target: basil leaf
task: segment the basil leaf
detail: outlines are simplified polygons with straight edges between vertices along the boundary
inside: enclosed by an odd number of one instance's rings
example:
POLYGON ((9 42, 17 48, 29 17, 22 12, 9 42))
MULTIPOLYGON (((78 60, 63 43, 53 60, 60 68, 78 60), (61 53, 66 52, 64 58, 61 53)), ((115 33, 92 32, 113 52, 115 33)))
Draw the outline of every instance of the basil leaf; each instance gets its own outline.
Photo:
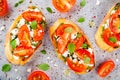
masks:
POLYGON ((18 7, 19 3, 15 3, 14 7, 18 7))
POLYGON ((37 27, 37 22, 36 21, 32 21, 30 25, 32 29, 36 29, 37 27))
POLYGON ((43 54, 46 54, 46 50, 41 50, 42 55, 43 54))
POLYGON ((77 33, 77 38, 79 38, 83 35, 81 33, 77 33))
POLYGON ((18 3, 20 4, 24 2, 24 0, 20 0, 18 3))
POLYGON ((71 28, 73 27, 68 27, 64 29, 64 32, 67 33, 71 33, 73 29, 71 28))
POLYGON ((83 0, 80 2, 80 6, 83 7, 86 5, 86 0, 83 0))
POLYGON ((83 45, 82 43, 82 48, 87 49, 88 49, 88 44, 84 43, 83 45))
POLYGON ((16 40, 14 39, 10 41, 10 44, 13 49, 16 48, 17 44, 16 46, 16 40))
POLYGON ((113 43, 117 42, 117 41, 116 37, 109 37, 108 40, 113 43))
POLYGON ((49 13, 53 13, 52 9, 49 7, 46 8, 46 9, 49 13))
POLYGON ((49 69, 50 66, 48 64, 44 63, 41 64, 40 65, 39 63, 38 68, 45 71, 49 69))
POLYGON ((11 70, 11 68, 10 64, 4 64, 2 67, 2 71, 5 72, 7 72, 11 70))
POLYGON ((82 17, 78 19, 78 22, 82 23, 83 21, 84 23, 85 19, 86 18, 82 17))
POLYGON ((103 27, 102 25, 102 31, 106 30, 105 29, 104 25, 103 27))
POLYGON ((89 64, 90 62, 90 58, 86 56, 84 58, 84 62, 85 64, 89 64))
POLYGON ((68 49, 70 53, 74 53, 76 47, 75 44, 71 43, 68 44, 68 49))

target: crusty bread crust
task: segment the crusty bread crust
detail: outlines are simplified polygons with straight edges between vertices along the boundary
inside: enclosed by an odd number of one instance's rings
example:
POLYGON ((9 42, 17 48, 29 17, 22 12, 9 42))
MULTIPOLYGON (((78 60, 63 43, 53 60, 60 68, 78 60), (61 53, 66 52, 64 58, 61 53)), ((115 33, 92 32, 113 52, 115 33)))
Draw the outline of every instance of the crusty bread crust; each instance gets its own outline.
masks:
MULTIPOLYGON (((41 43, 40 43, 34 51, 34 53, 27 58, 20 57, 17 59, 16 60, 11 51, 10 40, 10 33, 12 29, 16 27, 17 24, 22 17, 21 13, 14 21, 8 31, 6 35, 5 48, 5 54, 8 61, 16 65, 23 65, 29 61, 32 57, 36 50, 40 47, 41 43)), ((29 6, 28 9, 32 9, 36 7, 34 6, 29 6)), ((43 13, 42 15, 44 16, 43 13)), ((18 57, 18 56, 17 55, 17 57, 18 57)))
MULTIPOLYGON (((84 37, 85 37, 90 47, 92 48, 90 41, 88 39, 84 33, 77 25, 72 22, 68 20, 63 18, 60 18, 50 27, 49 32, 50 38, 52 43, 54 47, 55 50, 57 46, 56 45, 55 40, 54 42, 54 37, 53 37, 56 30, 59 26, 61 23, 68 24, 74 25, 72 26, 75 28, 76 32, 78 32, 82 33, 84 37)), ((57 49, 56 52, 57 56, 58 54, 58 58, 64 61, 64 60, 61 55, 57 52, 57 49)), ((85 74, 87 72, 80 72, 82 73, 78 72, 80 73, 77 72, 77 74, 85 74)))
POLYGON ((119 48, 114 48, 105 43, 102 37, 101 38, 102 31, 103 33, 103 29, 102 25, 105 24, 106 20, 109 19, 111 11, 112 11, 115 6, 115 4, 108 12, 104 18, 97 31, 96 30, 95 39, 97 44, 100 48, 109 52, 111 52, 116 49, 117 49, 119 48))

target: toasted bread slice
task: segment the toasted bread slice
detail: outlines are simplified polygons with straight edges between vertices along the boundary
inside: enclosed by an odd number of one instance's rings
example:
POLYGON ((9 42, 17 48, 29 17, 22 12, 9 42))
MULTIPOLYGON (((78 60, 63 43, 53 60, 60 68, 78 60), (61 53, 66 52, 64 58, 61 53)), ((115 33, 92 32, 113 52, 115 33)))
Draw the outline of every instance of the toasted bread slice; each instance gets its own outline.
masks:
MULTIPOLYGON (((33 53, 29 55, 23 56, 14 55, 14 53, 13 53, 15 49, 12 49, 11 42, 11 34, 12 30, 16 28, 18 24, 19 22, 20 24, 20 20, 23 19, 26 21, 23 17, 22 14, 25 12, 29 11, 33 11, 33 13, 35 8, 37 10, 34 12, 38 12, 39 13, 40 12, 44 19, 43 21, 45 22, 45 18, 41 11, 42 10, 40 10, 35 6, 29 6, 28 9, 18 16, 14 21, 10 27, 6 35, 5 48, 5 54, 8 61, 14 64, 19 65, 23 65, 29 61, 31 59, 35 52, 38 48, 38 46, 39 48, 42 42, 42 40, 37 41, 37 44, 33 50, 33 53)), ((21 23, 19 27, 23 26, 21 24, 23 23, 21 23)), ((19 30, 21 28, 17 28, 19 32, 19 30)), ((16 46, 22 45, 21 44, 20 42, 19 45, 16 46)), ((18 36, 18 32, 16 35, 18 36)), ((17 32, 12 32, 15 33, 17 32)), ((31 16, 30 14, 29 16, 31 16)), ((30 26, 29 27, 30 29, 30 26)), ((16 42, 17 44, 17 41, 16 42)))
MULTIPOLYGON (((102 37, 103 31, 103 24, 105 24, 108 19, 109 21, 111 14, 112 14, 116 11, 115 10, 114 11, 115 7, 120 7, 120 6, 117 5, 120 5, 120 3, 118 3, 112 7, 108 12, 101 23, 97 31, 96 30, 95 38, 97 45, 102 49, 106 51, 111 52, 119 48, 120 47, 113 47, 109 45, 104 41, 102 37)), ((108 28, 110 27, 108 26, 107 26, 108 28)), ((109 24, 109 23, 108 22, 108 24, 109 24)))
MULTIPOLYGON (((77 25, 70 21, 66 19, 62 18, 59 19, 50 27, 49 32, 51 41, 53 45, 58 56, 58 58, 59 58, 64 61, 68 66, 69 64, 68 65, 67 60, 70 56, 70 52, 69 51, 70 50, 65 50, 63 53, 59 52, 58 47, 59 46, 57 41, 60 41, 58 40, 62 38, 59 36, 60 38, 57 40, 54 39, 56 35, 56 31, 60 26, 66 24, 64 25, 68 24, 66 25, 71 25, 74 30, 75 33, 79 33, 85 38, 85 42, 88 43, 86 44, 90 46, 88 47, 92 49, 91 43, 90 42, 84 33, 77 25), (66 53, 64 52, 68 51, 69 52, 67 55, 66 57, 65 55, 66 53)), ((93 61, 91 68, 89 65, 90 68, 87 72, 87 69, 83 71, 77 71, 73 69, 70 67, 75 73, 80 74, 84 74, 90 71, 94 68, 95 63, 94 62, 94 56, 93 49, 90 53, 92 56, 92 63, 93 61)), ((71 41, 70 41, 68 41, 66 48, 68 47, 69 43, 73 43, 71 42, 72 41, 76 40, 77 38, 77 37, 73 39, 71 39, 71 41)), ((75 59, 79 59, 79 57, 75 54, 76 52, 75 51, 77 51, 77 46, 75 50, 73 54, 74 55, 78 57, 75 59)), ((86 50, 88 49, 84 49, 80 46, 78 50, 80 49, 81 51, 81 49, 86 50)), ((59 45, 62 46, 64 47, 64 43, 63 45, 59 45)), ((86 65, 84 62, 83 60, 83 64, 86 65)), ((72 35, 72 32, 69 34, 72 35)), ((88 65, 87 66, 88 68, 88 65)))

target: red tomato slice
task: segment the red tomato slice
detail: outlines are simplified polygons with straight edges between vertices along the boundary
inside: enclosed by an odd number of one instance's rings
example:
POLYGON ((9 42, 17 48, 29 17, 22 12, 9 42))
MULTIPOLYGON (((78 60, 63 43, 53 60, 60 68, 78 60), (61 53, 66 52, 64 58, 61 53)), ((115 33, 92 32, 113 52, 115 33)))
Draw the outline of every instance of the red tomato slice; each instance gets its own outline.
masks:
POLYGON ((94 55, 87 51, 88 50, 82 49, 78 49, 75 54, 81 59, 84 60, 85 56, 86 57, 90 58, 90 63, 88 64, 94 64, 94 55))
POLYGON ((109 28, 108 28, 104 30, 103 33, 103 39, 109 46, 116 47, 117 45, 117 44, 109 41, 109 37, 115 37, 115 34, 112 34, 109 28))
POLYGON ((15 48, 14 53, 14 55, 19 56, 29 56, 33 54, 34 50, 32 47, 24 46, 20 46, 22 45, 18 46, 19 47, 15 48))
POLYGON ((58 11, 63 12, 68 12, 74 5, 76 1, 77 0, 52 0, 52 2, 54 6, 58 11))
POLYGON ((73 71, 78 72, 86 72, 86 68, 88 68, 83 64, 79 64, 78 62, 74 63, 70 58, 67 58, 67 63, 68 65, 73 71))
POLYGON ((8 11, 8 7, 7 2, 6 0, 0 0, 0 16, 2 16, 6 15, 8 11))
POLYGON ((115 33, 120 33, 120 15, 119 17, 120 13, 120 8, 113 14, 112 15, 110 18, 109 23, 111 31, 115 33))
POLYGON ((85 41, 85 40, 84 36, 80 36, 82 37, 77 38, 71 42, 76 45, 76 49, 79 49, 85 41))
POLYGON ((25 20, 30 21, 31 21, 31 22, 35 20, 39 23, 42 21, 43 16, 41 12, 28 11, 27 11, 22 14, 22 15, 25 20))
POLYGON ((120 33, 116 34, 117 41, 118 39, 120 42, 120 33))
POLYGON ((35 71, 33 72, 29 75, 29 76, 27 80, 50 80, 50 79, 47 75, 47 74, 41 71, 35 71))
POLYGON ((42 40, 42 39, 44 35, 44 31, 41 25, 39 23, 37 26, 37 29, 34 30, 34 35, 33 39, 34 41, 38 41, 42 40))
POLYGON ((25 45, 30 45, 30 35, 29 30, 27 26, 28 25, 24 25, 22 26, 21 26, 18 32, 18 39, 19 39, 21 44, 27 46, 25 45))
POLYGON ((97 71, 99 76, 101 77, 105 77, 114 69, 115 65, 113 61, 107 61, 103 63, 98 67, 98 71, 97 71))

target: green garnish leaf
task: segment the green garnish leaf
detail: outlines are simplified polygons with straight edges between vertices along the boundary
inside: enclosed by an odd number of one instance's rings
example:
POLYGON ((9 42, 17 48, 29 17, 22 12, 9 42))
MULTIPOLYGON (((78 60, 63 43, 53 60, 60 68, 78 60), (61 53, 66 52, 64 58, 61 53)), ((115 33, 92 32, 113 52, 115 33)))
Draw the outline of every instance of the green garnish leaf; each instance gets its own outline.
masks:
POLYGON ((88 49, 88 44, 84 43, 83 45, 82 43, 82 48, 87 49, 88 49))
POLYGON ((30 25, 32 29, 36 29, 37 27, 37 22, 36 21, 32 21, 30 25))
POLYGON ((41 50, 42 55, 43 54, 46 54, 46 50, 41 50))
POLYGON ((19 3, 15 3, 14 7, 18 7, 19 3))
POLYGON ((84 56, 84 62, 85 64, 89 64, 90 62, 90 58, 86 56, 84 56))
POLYGON ((10 41, 10 44, 13 49, 16 48, 17 44, 16 46, 16 40, 14 39, 10 41))
POLYGON ((83 0, 80 2, 80 6, 83 7, 86 5, 86 0, 83 0))
POLYGON ((49 13, 53 13, 52 9, 49 7, 46 8, 46 9, 49 13))
POLYGON ((44 29, 46 27, 46 23, 47 22, 43 21, 39 24, 41 24, 44 29))
POLYGON ((83 35, 81 33, 77 33, 77 38, 79 38, 83 35))
POLYGON ((20 4, 24 2, 24 0, 20 0, 18 3, 20 4))
POLYGON ((64 32, 67 33, 71 33, 73 29, 72 27, 68 27, 64 29, 64 32))
POLYGON ((7 72, 11 70, 11 68, 10 64, 4 64, 2 67, 2 71, 5 72, 7 72))
POLYGON ((76 47, 75 44, 71 43, 68 44, 68 49, 70 53, 74 53, 76 47))
POLYGON ((82 23, 83 21, 84 23, 85 19, 86 18, 82 17, 78 19, 78 22, 82 23))
POLYGON ((120 29, 120 25, 119 24, 118 29, 120 29))
POLYGON ((117 42, 117 41, 116 37, 109 37, 108 40, 113 43, 117 42))
POLYGON ((47 71, 50 67, 48 64, 44 63, 41 64, 40 65, 39 63, 38 68, 42 70, 47 71))
POLYGON ((104 25, 103 27, 102 25, 102 31, 106 30, 105 29, 104 25))

